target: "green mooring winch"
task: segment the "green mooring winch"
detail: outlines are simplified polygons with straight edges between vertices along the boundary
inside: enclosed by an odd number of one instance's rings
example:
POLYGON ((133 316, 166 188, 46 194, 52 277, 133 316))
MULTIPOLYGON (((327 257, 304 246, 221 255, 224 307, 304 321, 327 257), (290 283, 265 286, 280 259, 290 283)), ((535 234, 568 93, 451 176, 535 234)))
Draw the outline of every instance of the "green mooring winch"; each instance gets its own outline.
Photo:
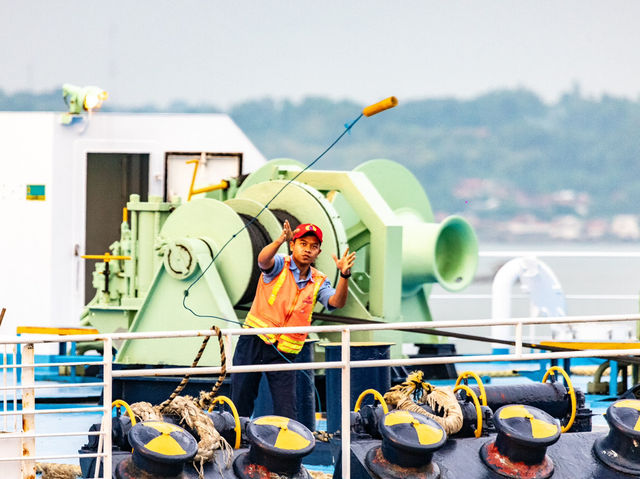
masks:
MULTIPOLYGON (((140 202, 138 195, 132 195, 127 205, 129 218, 122 223, 120 240, 113 243, 110 254, 122 258, 97 264, 93 279, 96 295, 86 308, 82 322, 104 332, 124 331, 139 332, 207 329, 213 325, 224 328, 241 324, 254 293, 259 274, 255 258, 261 248, 279 235, 285 218, 293 224, 312 221, 324 231, 323 250, 315 265, 335 284, 338 278, 332 254, 340 255, 347 247, 358 253, 346 306, 338 312, 343 317, 387 321, 427 321, 431 319, 427 301, 431 284, 437 282, 449 291, 460 291, 471 282, 477 267, 478 243, 472 227, 462 217, 452 216, 436 224, 426 193, 414 175, 400 164, 386 160, 371 160, 350 171, 303 171, 295 181, 288 182, 305 168, 295 160, 272 160, 246 178, 229 178, 225 187, 186 203, 167 203, 153 197, 147 202, 140 202), (221 317, 225 320, 198 317, 197 315, 221 317)), ((118 345, 116 362, 122 364, 189 365, 202 340, 197 338, 179 339, 172 338, 147 341, 125 341, 118 345)), ((392 356, 399 356, 402 343, 426 340, 412 332, 354 332, 353 341, 382 340, 395 343, 392 356)), ((200 362, 203 366, 220 364, 218 348, 208 348, 200 362)))

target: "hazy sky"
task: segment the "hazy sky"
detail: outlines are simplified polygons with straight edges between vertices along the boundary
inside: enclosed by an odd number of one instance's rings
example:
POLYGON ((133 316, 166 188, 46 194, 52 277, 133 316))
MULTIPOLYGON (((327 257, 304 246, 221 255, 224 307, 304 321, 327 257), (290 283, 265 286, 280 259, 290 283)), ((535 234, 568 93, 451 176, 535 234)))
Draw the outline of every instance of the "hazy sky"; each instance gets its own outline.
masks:
POLYGON ((66 82, 82 85, 95 84, 109 91, 111 101, 118 104, 169 103, 176 98, 226 107, 243 100, 267 96, 298 99, 306 95, 325 95, 336 99, 349 98, 366 104, 393 94, 402 99, 449 96, 468 97, 497 88, 521 86, 532 89, 551 102, 578 82, 585 94, 598 96, 603 93, 640 99, 640 1, 534 0, 351 1, 315 0, 282 1, 154 0, 21 0, 0 0, 0 88, 7 92, 22 90, 48 91, 66 82))

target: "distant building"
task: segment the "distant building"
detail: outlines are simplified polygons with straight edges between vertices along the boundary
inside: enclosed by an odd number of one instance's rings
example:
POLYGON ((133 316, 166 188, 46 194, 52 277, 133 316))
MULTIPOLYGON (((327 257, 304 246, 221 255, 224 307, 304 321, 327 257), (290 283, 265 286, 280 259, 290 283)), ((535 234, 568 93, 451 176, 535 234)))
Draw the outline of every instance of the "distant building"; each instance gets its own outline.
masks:
POLYGON ((611 228, 611 232, 615 237, 626 240, 636 240, 640 239, 640 226, 637 215, 625 214, 621 214, 613 217, 611 228))
POLYGON ((587 239, 594 240, 600 239, 604 237, 608 234, 609 230, 609 223, 605 220, 601 218, 598 218, 587 221, 585 224, 585 235, 587 239))
POLYGON ((581 239, 584 221, 572 215, 564 215, 553 219, 550 228, 550 237, 552 238, 566 240, 576 240, 581 239))
POLYGON ((506 223, 505 229, 508 234, 519 236, 526 235, 543 236, 548 235, 550 228, 549 223, 539 220, 535 215, 529 214, 522 215, 518 215, 506 223))
POLYGON ((553 206, 567 209, 568 211, 572 211, 581 216, 585 216, 589 213, 590 196, 584 192, 579 192, 569 189, 565 189, 554 192, 550 196, 550 198, 553 206))

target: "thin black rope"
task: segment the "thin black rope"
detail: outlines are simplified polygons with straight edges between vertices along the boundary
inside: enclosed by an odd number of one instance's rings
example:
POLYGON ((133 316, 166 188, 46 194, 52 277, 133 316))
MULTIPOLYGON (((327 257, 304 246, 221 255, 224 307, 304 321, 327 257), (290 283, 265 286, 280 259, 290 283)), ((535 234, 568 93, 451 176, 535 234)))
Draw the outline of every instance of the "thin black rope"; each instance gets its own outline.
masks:
POLYGON ((222 247, 212 258, 210 262, 193 281, 184 292, 183 299, 183 307, 196 317, 205 318, 218 319, 227 322, 242 325, 239 321, 233 320, 215 315, 203 314, 198 313, 188 306, 186 302, 191 289, 206 273, 226 247, 243 231, 256 220, 281 193, 294 181, 301 175, 315 164, 342 139, 363 116, 362 112, 355 120, 345 126, 345 129, 323 152, 292 178, 268 201, 256 215, 226 241, 222 247))
MULTIPOLYGON (((184 292, 182 304, 184 308, 196 317, 216 319, 235 324, 242 325, 241 322, 215 315, 198 313, 188 306, 186 302, 191 289, 206 273, 226 247, 243 231, 256 221, 257 219, 282 192, 294 181, 301 175, 315 164, 340 141, 363 116, 362 113, 350 123, 345 125, 345 130, 318 156, 285 184, 260 210, 256 215, 226 241, 222 247, 212 258, 210 262, 193 281, 184 292)), ((314 383, 313 377, 306 370, 300 370, 309 380, 311 384, 314 388, 319 410, 322 410, 320 395, 314 383)), ((282 352, 278 350, 275 343, 270 344, 287 363, 293 363, 282 352)), ((204 350, 208 341, 204 341, 199 354, 200 356, 204 350)), ((188 381, 188 375, 183 380, 186 386, 185 380, 188 381)))

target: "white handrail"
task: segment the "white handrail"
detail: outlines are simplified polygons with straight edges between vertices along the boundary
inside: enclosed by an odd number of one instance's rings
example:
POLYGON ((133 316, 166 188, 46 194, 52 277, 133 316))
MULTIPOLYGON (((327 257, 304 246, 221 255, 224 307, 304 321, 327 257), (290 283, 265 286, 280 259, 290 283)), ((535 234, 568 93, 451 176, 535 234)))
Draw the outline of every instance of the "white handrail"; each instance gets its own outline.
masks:
MULTIPOLYGON (((38 389, 56 389, 60 388, 60 384, 35 384, 32 386, 6 386, 0 387, 0 391, 13 390, 17 390, 29 388, 38 389)), ((90 383, 75 383, 69 386, 74 388, 77 387, 92 387, 103 386, 107 383, 101 382, 92 382, 90 383)), ((76 367, 82 363, 75 363, 76 367)))
MULTIPOLYGON (((111 476, 112 463, 110 445, 111 433, 93 431, 45 432, 37 432, 37 416, 43 414, 73 414, 91 412, 100 412, 108 421, 111 417, 111 402, 108 398, 112 382, 112 378, 102 382, 91 382, 48 384, 39 384, 34 379, 34 371, 48 366, 48 363, 35 363, 34 345, 40 342, 20 341, 18 336, 10 338, 4 336, 4 348, 0 372, 3 376, 1 390, 4 409, 0 413, 0 417, 4 417, 4 429, 7 430, 7 418, 14 416, 13 432, 4 432, 0 438, 9 442, 2 443, 4 448, 15 447, 15 454, 0 459, 0 469, 6 471, 16 465, 15 474, 17 478, 21 469, 23 478, 35 476, 35 461, 58 459, 66 460, 109 455, 109 461, 105 462, 105 470, 111 476), (102 406, 92 407, 45 409, 35 409, 35 391, 56 388, 86 388, 88 387, 99 387, 104 389, 105 402, 102 406), (100 443, 109 444, 108 452, 48 455, 37 455, 35 449, 35 438, 61 438, 74 437, 100 436, 100 443), (23 345, 22 364, 16 364, 16 349, 18 345, 23 345), (22 409, 18 408, 18 391, 22 391, 22 409), (9 392, 13 393, 13 409, 9 408, 9 392), (10 369, 14 370, 12 384, 9 383, 10 369), (9 360, 7 350, 10 346, 14 346, 9 360), (18 378, 17 372, 21 367, 23 372, 21 379, 18 378), (22 427, 17 426, 20 416, 22 427)), ((110 365, 112 360, 110 348, 103 361, 89 361, 85 360, 61 363, 49 363, 54 367, 66 365, 70 366, 93 365, 99 364, 110 365)), ((52 336, 53 342, 66 342, 66 338, 52 336)), ((111 341, 109 337, 102 340, 107 347, 111 341)), ((13 468, 7 473, 14 477, 13 468)), ((104 369, 108 376, 110 368, 104 369)))
MULTIPOLYGON (((110 336, 104 340, 103 351, 103 359, 104 363, 103 370, 103 374, 106 384, 103 390, 103 403, 105 410, 101 430, 104 433, 100 437, 103 443, 103 452, 106 454, 104 462, 103 475, 104 478, 112 478, 112 411, 113 409, 112 404, 113 400, 112 393, 112 380, 113 340, 110 336)), ((96 468, 95 477, 98 477, 99 465, 99 457, 96 461, 96 468)))
MULTIPOLYGON (((328 325, 301 327, 249 328, 225 329, 222 334, 230 335, 283 334, 326 332, 334 332, 341 333, 345 327, 352 331, 438 329, 468 327, 476 327, 497 325, 538 324, 568 324, 583 323, 640 321, 640 314, 566 316, 542 317, 525 317, 496 320, 490 319, 475 319, 423 322, 402 322, 374 323, 332 326, 328 325)), ((121 340, 203 337, 217 335, 216 331, 208 330, 196 330, 156 332, 117 333, 90 335, 65 336, 63 342, 121 340)), ((10 339, 6 337, 0 337, 0 344, 26 344, 57 343, 61 341, 58 335, 34 335, 27 338, 23 336, 10 339)), ((90 361, 91 365, 97 364, 90 361)))
MULTIPOLYGON (((350 371, 354 368, 427 365, 432 364, 514 361, 582 357, 615 357, 633 355, 640 355, 640 347, 626 350, 593 350, 525 353, 523 349, 522 327, 528 324, 563 324, 636 321, 640 320, 640 314, 617 315, 511 318, 499 320, 485 320, 440 321, 415 323, 403 322, 395 323, 279 328, 225 329, 223 333, 226 344, 230 344, 231 337, 235 335, 260 334, 277 334, 299 332, 339 332, 341 336, 341 360, 333 362, 294 363, 275 365, 237 366, 227 365, 227 372, 238 372, 341 368, 341 393, 342 471, 343 479, 350 476, 350 371), (350 361, 350 339, 352 331, 375 330, 394 330, 449 329, 488 326, 494 325, 515 325, 515 354, 435 357, 360 361, 350 361)), ((111 439, 112 417, 112 383, 114 377, 195 375, 220 373, 221 367, 173 368, 120 370, 112 371, 112 346, 114 340, 127 339, 144 339, 211 336, 218 333, 211 330, 98 334, 60 337, 52 335, 25 336, 0 339, 0 344, 28 345, 75 341, 103 341, 103 362, 87 361, 87 365, 103 364, 105 382, 88 384, 103 386, 103 406, 98 407, 68 408, 53 410, 38 410, 31 408, 21 411, 1 412, 0 416, 26 414, 32 417, 37 414, 100 411, 103 415, 101 432, 83 433, 89 435, 98 435, 101 443, 95 454, 86 454, 55 456, 32 456, 27 460, 86 457, 96 457, 96 472, 103 457, 103 477, 110 478, 112 474, 111 439)), ((25 434, 15 433, 10 436, 30 439, 48 435, 32 432, 25 434)), ((34 388, 35 385, 15 385, 15 389, 34 388)), ((25 460, 23 456, 15 458, 1 458, 0 462, 11 460, 25 460)), ((54 436, 81 435, 74 433, 54 433, 54 436)), ((25 368, 35 369, 41 365, 25 364, 25 368)), ((77 387, 85 384, 70 384, 65 387, 77 387)), ((9 385, 1 388, 10 391, 9 385)), ((74 365, 86 364, 77 361, 74 365)))
POLYGON ((479 257, 486 258, 499 258, 525 256, 548 257, 595 258, 640 258, 640 252, 622 252, 600 251, 564 251, 542 250, 486 250, 479 252, 479 257))
MULTIPOLYGON (((81 362, 73 361, 75 362, 63 362, 59 363, 55 362, 51 363, 37 363, 34 367, 37 369, 48 367, 78 366, 80 364, 102 365, 105 363, 101 361, 81 362)), ((0 365, 0 369, 11 369, 20 368, 31 367, 31 365, 23 364, 15 364, 17 365, 1 366, 0 365)), ((14 344, 35 344, 39 341, 33 341, 25 340, 27 341, 17 342, 14 344)), ((51 342, 57 342, 55 341, 48 341, 51 342)), ((0 344, 2 344, 1 340, 0 344)))
MULTIPOLYGON (((564 298, 575 300, 633 300, 638 301, 640 294, 566 294, 564 298)), ((458 300, 462 299, 469 300, 473 300, 484 299, 489 300, 493 297, 490 293, 467 294, 452 293, 448 294, 431 294, 428 299, 433 300, 433 299, 442 300, 444 299, 449 300, 453 299, 458 300)), ((512 299, 529 299, 529 295, 523 294, 513 294, 512 299)))

